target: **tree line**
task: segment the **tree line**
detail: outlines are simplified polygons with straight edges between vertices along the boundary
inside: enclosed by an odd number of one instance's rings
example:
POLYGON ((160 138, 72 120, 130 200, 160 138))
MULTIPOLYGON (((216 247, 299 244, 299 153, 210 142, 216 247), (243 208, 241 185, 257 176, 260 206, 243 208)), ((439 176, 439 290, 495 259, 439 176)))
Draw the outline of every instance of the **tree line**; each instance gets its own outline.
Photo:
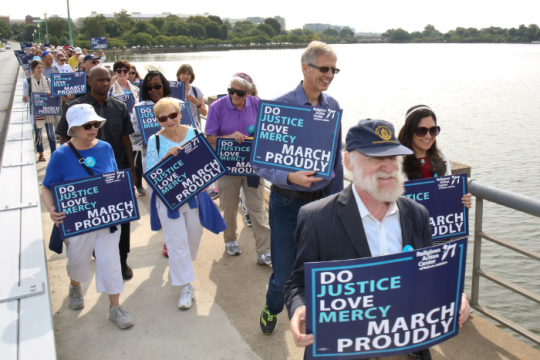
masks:
MULTIPOLYGON (((108 36, 108 48, 114 47, 119 48, 137 46, 182 46, 215 45, 228 44, 232 45, 269 44, 301 44, 308 43, 314 40, 320 40, 329 43, 355 43, 354 32, 344 29, 339 32, 333 29, 327 29, 323 32, 316 32, 306 29, 295 29, 288 31, 282 30, 279 22, 273 18, 267 18, 263 23, 256 25, 249 21, 237 22, 232 26, 227 20, 223 20, 218 16, 192 16, 184 21, 174 14, 166 17, 155 17, 150 20, 135 21, 125 9, 115 14, 115 19, 107 19, 101 14, 94 17, 85 18, 81 28, 72 26, 72 33, 74 46, 90 48, 90 37, 108 36)), ((52 45, 67 45, 69 37, 67 20, 59 18, 48 19, 49 40, 52 45)), ((31 41, 36 25, 14 24, 10 26, 16 41, 31 41)), ((45 43, 45 25, 41 24, 41 40, 45 43)))
POLYGON ((439 31, 432 25, 427 25, 423 31, 415 31, 410 33, 400 28, 396 29, 390 29, 383 33, 382 37, 387 38, 388 42, 399 43, 413 43, 426 42, 431 43, 435 42, 439 43, 443 42, 464 43, 529 43, 533 41, 540 41, 540 30, 538 25, 532 24, 527 27, 523 24, 516 28, 509 29, 497 27, 481 28, 483 29, 457 27, 455 30, 451 30, 444 34, 439 31))

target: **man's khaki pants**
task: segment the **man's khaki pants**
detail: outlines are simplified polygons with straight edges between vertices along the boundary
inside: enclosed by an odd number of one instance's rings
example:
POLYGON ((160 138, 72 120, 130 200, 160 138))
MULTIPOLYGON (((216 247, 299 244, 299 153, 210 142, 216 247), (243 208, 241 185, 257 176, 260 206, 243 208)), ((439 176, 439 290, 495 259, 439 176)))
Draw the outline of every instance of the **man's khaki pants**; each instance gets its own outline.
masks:
POLYGON ((270 241, 270 229, 267 222, 266 212, 264 206, 264 181, 262 177, 258 188, 248 187, 246 176, 230 176, 226 175, 218 180, 218 186, 220 205, 224 212, 223 217, 226 223, 227 227, 224 232, 224 239, 225 243, 237 240, 237 216, 239 204, 240 189, 242 186, 245 196, 246 204, 252 224, 252 228, 256 243, 256 251, 258 255, 266 254, 271 252, 270 241))

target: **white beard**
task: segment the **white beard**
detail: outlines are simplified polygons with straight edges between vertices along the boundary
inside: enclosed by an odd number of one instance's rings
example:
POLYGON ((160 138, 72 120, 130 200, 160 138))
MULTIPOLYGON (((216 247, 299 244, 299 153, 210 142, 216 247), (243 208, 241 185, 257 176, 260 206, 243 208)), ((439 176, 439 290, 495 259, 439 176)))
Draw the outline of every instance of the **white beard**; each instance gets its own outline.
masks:
POLYGON ((401 162, 399 162, 399 168, 391 173, 390 174, 383 171, 379 171, 371 177, 366 178, 363 173, 361 165, 356 162, 353 166, 354 185, 371 195, 375 199, 382 202, 395 202, 404 192, 404 179, 401 170, 401 162), (390 189, 386 189, 379 186, 378 178, 388 179, 389 178, 394 178, 394 186, 390 189))

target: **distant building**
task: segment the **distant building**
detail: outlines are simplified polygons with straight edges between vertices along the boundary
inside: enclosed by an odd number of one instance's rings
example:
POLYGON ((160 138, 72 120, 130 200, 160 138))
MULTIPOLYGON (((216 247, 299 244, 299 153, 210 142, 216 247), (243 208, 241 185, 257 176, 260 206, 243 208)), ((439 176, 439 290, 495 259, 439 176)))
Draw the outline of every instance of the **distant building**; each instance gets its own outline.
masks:
MULTIPOLYGON (((178 16, 181 20, 185 21, 192 16, 204 16, 206 17, 210 15, 209 13, 197 14, 174 14, 170 12, 164 12, 160 14, 143 14, 140 12, 133 12, 130 14, 134 21, 150 20, 155 17, 158 18, 164 18, 170 15, 174 15, 178 16)), ((101 14, 108 20, 114 20, 116 15, 112 14, 102 14, 95 11, 92 11, 89 17, 95 17, 101 14)))
POLYGON ((7 23, 5 24, 11 25, 10 17, 8 16, 4 16, 0 15, 0 20, 4 21, 5 22, 7 23))
POLYGON ((274 16, 274 20, 275 19, 279 22, 281 26, 281 30, 286 30, 286 22, 285 18, 284 18, 280 16, 274 16))
MULTIPOLYGON (((236 19, 228 18, 223 18, 224 22, 226 19, 234 28, 234 25, 238 22, 251 21, 254 25, 258 25, 262 23, 265 23, 266 18, 262 17, 249 17, 247 18, 240 18, 236 19)), ((274 20, 275 19, 279 22, 281 26, 281 30, 286 30, 286 23, 285 18, 284 18, 280 16, 274 16, 274 20)))
POLYGON ((329 24, 314 23, 310 24, 305 24, 302 29, 306 29, 311 30, 315 32, 322 32, 327 29, 331 28, 333 27, 329 24))

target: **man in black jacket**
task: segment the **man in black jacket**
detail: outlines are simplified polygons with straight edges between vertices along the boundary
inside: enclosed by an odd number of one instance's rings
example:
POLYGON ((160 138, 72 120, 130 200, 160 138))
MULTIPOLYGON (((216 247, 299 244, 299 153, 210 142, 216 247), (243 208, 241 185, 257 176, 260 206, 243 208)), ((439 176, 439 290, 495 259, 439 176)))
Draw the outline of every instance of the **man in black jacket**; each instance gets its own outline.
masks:
MULTIPOLYGON (((298 224, 295 235, 298 247, 296 261, 290 278, 285 287, 285 299, 291 323, 291 329, 296 345, 302 347, 311 345, 314 341, 314 336, 305 334, 304 262, 343 260, 378 256, 402 252, 405 246, 410 245, 415 249, 432 246, 432 239, 428 211, 421 205, 401 195, 404 190, 399 156, 412 154, 411 150, 401 145, 396 138, 393 125, 385 120, 362 120, 348 131, 346 142, 345 163, 346 168, 353 172, 354 183, 339 193, 321 200, 309 204, 301 208, 298 218, 298 224)), ((462 302, 459 322, 460 326, 464 323, 470 312, 469 306, 465 296, 462 302)), ((428 348, 414 355, 425 360, 432 359, 428 348)), ((408 354, 388 357, 388 359, 407 360, 408 354)))

